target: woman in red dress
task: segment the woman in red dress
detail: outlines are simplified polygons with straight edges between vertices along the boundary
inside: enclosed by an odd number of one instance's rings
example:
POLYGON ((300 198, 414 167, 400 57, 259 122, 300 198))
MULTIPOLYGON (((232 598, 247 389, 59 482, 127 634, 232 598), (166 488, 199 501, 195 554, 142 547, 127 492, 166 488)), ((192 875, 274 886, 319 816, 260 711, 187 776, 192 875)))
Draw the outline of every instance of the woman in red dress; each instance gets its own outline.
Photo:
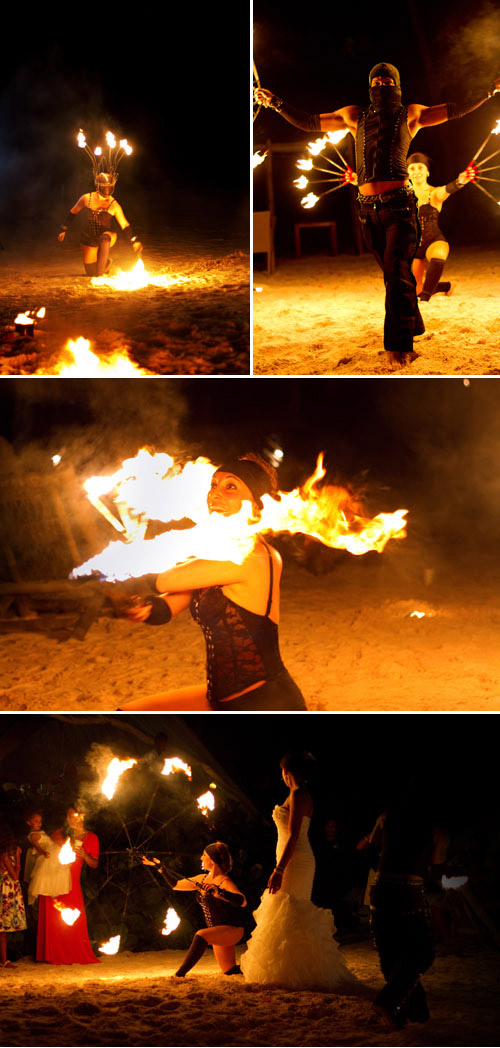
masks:
POLYGON ((85 831, 83 814, 79 813, 73 808, 68 808, 66 815, 70 833, 71 845, 77 857, 70 866, 72 887, 69 893, 54 898, 47 896, 39 896, 36 960, 56 964, 76 964, 101 963, 92 950, 88 934, 84 901, 80 881, 82 868, 84 863, 94 869, 98 866, 99 850, 99 842, 97 836, 93 833, 85 831), (61 908, 79 911, 79 915, 72 925, 66 924, 61 913, 61 908))

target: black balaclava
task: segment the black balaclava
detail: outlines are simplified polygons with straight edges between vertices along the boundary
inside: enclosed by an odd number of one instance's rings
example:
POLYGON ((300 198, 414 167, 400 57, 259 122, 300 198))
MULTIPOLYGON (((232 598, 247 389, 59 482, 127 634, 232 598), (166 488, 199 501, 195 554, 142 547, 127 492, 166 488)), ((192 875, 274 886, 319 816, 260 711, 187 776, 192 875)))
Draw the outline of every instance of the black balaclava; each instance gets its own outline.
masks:
POLYGON ((388 63, 382 62, 374 66, 370 72, 369 77, 369 94, 372 105, 376 111, 386 108, 394 108, 401 105, 401 88, 399 72, 396 67, 388 63), (395 85, 377 85, 372 87, 372 80, 376 77, 390 77, 394 79, 395 85))

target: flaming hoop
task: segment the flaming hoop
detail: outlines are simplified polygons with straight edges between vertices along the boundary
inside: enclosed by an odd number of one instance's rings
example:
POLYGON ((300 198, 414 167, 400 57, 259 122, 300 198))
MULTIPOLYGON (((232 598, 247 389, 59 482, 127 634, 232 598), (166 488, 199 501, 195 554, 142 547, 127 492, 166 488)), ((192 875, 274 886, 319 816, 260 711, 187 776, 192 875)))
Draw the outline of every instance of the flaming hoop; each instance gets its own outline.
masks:
POLYGON ((341 141, 348 133, 347 129, 341 131, 329 132, 324 136, 309 143, 307 147, 310 157, 301 159, 296 163, 300 171, 317 171, 329 175, 329 177, 311 180, 303 174, 293 182, 299 190, 304 190, 310 184, 313 188, 301 200, 301 205, 306 209, 312 208, 324 196, 341 188, 346 185, 357 185, 357 177, 337 147, 337 143, 341 141), (318 195, 312 190, 319 184, 334 182, 333 188, 326 189, 318 195), (325 151, 331 145, 341 163, 329 157, 325 151), (311 157, 320 157, 331 166, 328 168, 321 167, 311 157))
POLYGON ((492 136, 500 134, 500 119, 498 119, 495 126, 490 132, 478 149, 466 168, 469 179, 469 182, 488 196, 496 203, 500 205, 500 202, 486 189, 480 183, 485 181, 494 182, 500 185, 500 178, 494 178, 486 176, 485 172, 489 171, 500 170, 499 164, 488 167, 484 166, 487 162, 500 154, 500 149, 496 150, 478 162, 478 158, 483 152, 487 146, 492 136))

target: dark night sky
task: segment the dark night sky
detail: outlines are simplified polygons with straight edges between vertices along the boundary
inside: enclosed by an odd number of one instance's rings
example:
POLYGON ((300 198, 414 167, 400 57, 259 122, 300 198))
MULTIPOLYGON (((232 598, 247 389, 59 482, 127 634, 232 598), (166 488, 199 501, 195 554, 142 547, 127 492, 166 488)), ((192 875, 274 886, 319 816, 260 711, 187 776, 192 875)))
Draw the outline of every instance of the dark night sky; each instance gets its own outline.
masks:
MULTIPOLYGON (((453 379, 143 379, 130 380, 9 379, 1 384, 1 433, 15 448, 17 467, 29 471, 52 469, 49 456, 64 449, 65 458, 82 476, 115 470, 124 457, 132 456, 145 444, 184 459, 204 455, 215 461, 230 448, 238 455, 250 450, 261 452, 277 440, 285 451, 278 486, 289 491, 313 472, 318 452, 325 451, 328 480, 367 489, 368 506, 376 511, 409 507, 412 526, 423 530, 443 547, 454 537, 465 547, 465 530, 473 547, 496 551, 500 524, 500 423, 498 378, 453 379)), ((4 454, 2 470, 9 471, 8 455, 4 454)))
MULTIPOLYGON (((256 62, 262 86, 271 89, 297 107, 310 112, 327 112, 349 104, 365 105, 368 100, 368 72, 379 61, 391 62, 400 70, 404 103, 415 102, 427 105, 484 96, 492 79, 499 74, 500 10, 492 0, 446 0, 437 4, 427 0, 386 3, 362 7, 319 0, 310 10, 305 4, 286 4, 277 0, 254 0, 254 45, 256 62)), ((413 141, 415 149, 428 153, 433 161, 430 184, 442 185, 463 170, 500 115, 499 96, 462 120, 420 131, 413 141)), ((497 240, 500 233, 500 208, 470 186, 462 195, 447 202, 442 214, 442 228, 454 242, 497 240)), ((294 156, 275 156, 273 163, 277 210, 293 220, 294 213, 304 216, 296 189, 289 187, 295 174, 294 156)), ((304 147, 312 136, 295 129, 273 112, 262 110, 254 126, 257 145, 266 141, 304 141, 304 147)), ((346 205, 344 189, 325 198, 313 211, 317 220, 336 216, 346 205)), ((256 200, 264 190, 264 176, 260 167, 255 177, 256 200)))
POLYGON ((225 1, 208 7, 187 5, 143 5, 138 9, 90 8, 50 15, 46 9, 31 12, 20 36, 5 48, 0 71, 0 178, 4 221, 43 217, 72 204, 89 186, 90 160, 76 146, 76 132, 82 126, 92 147, 109 127, 135 147, 133 156, 122 161, 117 194, 127 213, 133 200, 143 224, 164 218, 174 225, 190 207, 208 221, 225 206, 225 226, 248 226, 248 68, 249 18, 245 8, 225 1), (216 164, 212 158, 220 149, 222 156, 216 164))

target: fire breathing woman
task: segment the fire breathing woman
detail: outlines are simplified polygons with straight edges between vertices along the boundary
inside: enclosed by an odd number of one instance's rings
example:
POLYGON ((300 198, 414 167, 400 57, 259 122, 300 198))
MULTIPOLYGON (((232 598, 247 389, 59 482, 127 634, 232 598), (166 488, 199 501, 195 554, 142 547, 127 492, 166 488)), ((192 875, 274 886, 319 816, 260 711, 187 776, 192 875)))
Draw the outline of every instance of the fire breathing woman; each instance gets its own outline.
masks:
POLYGON ((78 146, 85 149, 92 161, 95 186, 95 192, 85 193, 68 212, 58 235, 58 241, 63 242, 78 213, 83 212, 83 220, 81 224, 80 241, 86 275, 90 277, 104 275, 110 267, 110 251, 117 241, 117 230, 121 230, 135 253, 142 252, 142 245, 132 231, 131 227, 113 193, 118 177, 117 168, 122 156, 132 151, 125 139, 118 149, 114 137, 108 132, 108 148, 104 152, 99 147, 93 154, 87 145, 84 134, 80 130, 78 138, 78 146))
MULTIPOLYGON (((232 866, 232 857, 226 844, 220 841, 207 845, 201 857, 203 874, 171 881, 173 889, 179 891, 195 891, 207 925, 198 930, 194 936, 190 947, 181 965, 175 973, 175 977, 184 977, 200 959, 208 945, 212 946, 216 960, 223 974, 228 975, 242 974, 236 962, 235 947, 243 938, 245 921, 243 911, 247 904, 246 899, 229 876, 232 866)), ((152 862, 144 857, 143 863, 161 869, 156 862, 152 862)))
POLYGON ((421 301, 429 301, 433 295, 440 292, 449 295, 451 291, 450 281, 440 281, 449 252, 449 244, 439 225, 439 217, 443 204, 447 199, 474 178, 474 172, 471 167, 458 175, 456 179, 446 185, 435 187, 428 184, 430 161, 429 157, 421 153, 412 153, 407 160, 408 170, 418 204, 418 215, 421 231, 420 241, 412 265, 412 269, 417 285, 417 295, 421 301))
MULTIPOLYGON (((188 609, 203 631, 206 644, 206 683, 135 700, 121 708, 127 710, 212 710, 225 711, 282 710, 303 711, 306 707, 302 694, 283 664, 280 654, 278 636, 280 579, 282 567, 280 554, 260 535, 241 563, 226 560, 190 559, 158 575, 155 583, 159 595, 132 600, 124 613, 133 621, 156 625, 169 622, 171 618, 188 609)), ((258 457, 249 455, 240 459, 229 459, 220 465, 213 475, 207 501, 209 512, 230 516, 239 512, 244 502, 249 502, 257 520, 263 507, 262 495, 275 493, 277 486, 275 470, 258 457)))

